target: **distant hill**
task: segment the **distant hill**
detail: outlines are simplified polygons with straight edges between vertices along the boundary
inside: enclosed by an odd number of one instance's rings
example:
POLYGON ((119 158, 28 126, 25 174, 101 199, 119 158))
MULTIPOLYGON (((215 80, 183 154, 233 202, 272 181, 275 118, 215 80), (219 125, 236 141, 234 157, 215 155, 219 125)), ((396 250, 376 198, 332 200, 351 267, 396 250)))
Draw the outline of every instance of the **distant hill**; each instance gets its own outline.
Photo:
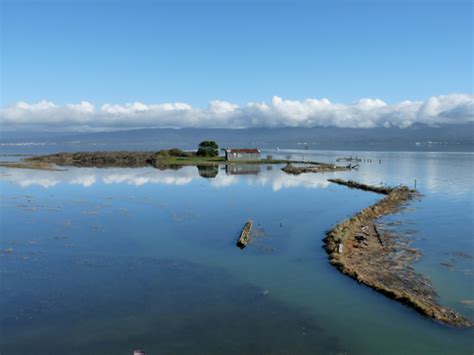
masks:
POLYGON ((13 150, 17 151, 20 146, 24 149, 34 151, 41 147, 49 147, 46 151, 109 150, 150 150, 175 147, 183 149, 194 149, 198 143, 204 140, 216 140, 221 147, 255 147, 272 149, 278 147, 282 149, 356 150, 445 151, 474 151, 474 123, 462 125, 450 125, 437 128, 418 124, 408 128, 385 128, 363 129, 326 127, 302 128, 279 128, 225 129, 143 129, 122 131, 72 134, 63 132, 48 133, 32 132, 3 132, 0 141, 0 146, 3 152, 13 150))

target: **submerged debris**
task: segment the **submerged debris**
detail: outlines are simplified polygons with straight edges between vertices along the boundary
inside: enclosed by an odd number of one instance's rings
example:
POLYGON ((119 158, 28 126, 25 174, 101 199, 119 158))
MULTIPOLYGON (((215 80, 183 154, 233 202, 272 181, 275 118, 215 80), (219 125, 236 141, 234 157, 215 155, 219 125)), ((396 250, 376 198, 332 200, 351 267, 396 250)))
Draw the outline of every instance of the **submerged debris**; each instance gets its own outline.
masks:
POLYGON ((458 257, 460 257, 466 259, 471 259, 473 258, 472 255, 469 254, 462 251, 456 251, 451 253, 453 254, 451 255, 458 257))
POLYGON ((250 240, 250 233, 253 225, 253 221, 252 220, 248 220, 245 225, 241 233, 236 245, 240 248, 242 249, 246 247, 250 240))
POLYGON ((383 238, 375 225, 375 221, 382 216, 396 212, 408 201, 416 195, 416 191, 403 186, 391 188, 366 185, 351 181, 338 180, 329 181, 350 187, 380 193, 386 195, 382 200, 358 213, 351 218, 343 221, 327 232, 324 247, 329 255, 330 262, 343 273, 380 292, 413 308, 423 314, 444 324, 463 327, 472 327, 471 321, 454 310, 442 307, 437 300, 437 295, 430 282, 426 277, 414 271, 411 265, 417 258, 419 254, 415 249, 409 248, 407 243, 398 236, 384 233, 383 238))
POLYGON ((10 248, 7 248, 3 250, 1 250, 2 254, 11 254, 13 252, 13 248, 12 247, 8 247, 10 248))

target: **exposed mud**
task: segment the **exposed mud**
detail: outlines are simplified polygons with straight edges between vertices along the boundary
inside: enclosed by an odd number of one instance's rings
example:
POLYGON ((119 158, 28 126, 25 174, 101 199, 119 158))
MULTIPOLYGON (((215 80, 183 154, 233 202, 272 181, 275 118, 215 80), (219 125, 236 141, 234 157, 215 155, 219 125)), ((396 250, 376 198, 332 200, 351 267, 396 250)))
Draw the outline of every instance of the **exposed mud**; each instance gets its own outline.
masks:
POLYGON ((345 166, 340 166, 331 164, 319 163, 314 163, 314 162, 309 165, 301 166, 296 166, 289 163, 281 169, 286 173, 294 175, 298 175, 304 173, 315 173, 330 172, 343 171, 347 171, 351 170, 351 165, 345 166))
POLYGON ((380 193, 386 195, 380 201, 356 214, 352 218, 343 221, 326 233, 324 247, 329 255, 330 262, 343 273, 376 290, 415 309, 419 312, 442 323, 453 326, 466 327, 472 326, 472 322, 452 309, 442 307, 437 300, 437 295, 430 281, 412 268, 412 264, 419 256, 418 251, 409 247, 407 243, 398 236, 384 233, 377 229, 375 222, 382 216, 397 212, 410 200, 417 195, 416 191, 403 186, 391 188, 371 186, 337 179, 329 181, 353 188, 380 193))

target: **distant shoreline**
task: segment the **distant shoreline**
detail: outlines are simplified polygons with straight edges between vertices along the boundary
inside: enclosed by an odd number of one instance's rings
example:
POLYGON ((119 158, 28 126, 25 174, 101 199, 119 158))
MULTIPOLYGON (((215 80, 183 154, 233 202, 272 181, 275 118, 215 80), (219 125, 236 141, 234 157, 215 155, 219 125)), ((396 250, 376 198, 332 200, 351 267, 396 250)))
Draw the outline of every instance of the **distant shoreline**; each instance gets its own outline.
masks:
POLYGON ((291 174, 298 174, 304 172, 320 172, 350 170, 345 166, 340 166, 312 161, 290 160, 275 159, 269 158, 254 160, 227 160, 222 156, 210 157, 198 156, 193 152, 183 152, 182 155, 172 155, 173 150, 162 150, 160 151, 108 151, 86 152, 65 153, 31 156, 23 158, 20 162, 6 162, 0 163, 1 167, 18 168, 52 170, 60 170, 56 167, 81 167, 98 168, 121 167, 125 168, 154 167, 160 169, 187 166, 207 166, 230 165, 254 165, 287 164, 287 168, 291 164, 301 164, 312 167, 303 169, 298 167, 292 167, 291 174))

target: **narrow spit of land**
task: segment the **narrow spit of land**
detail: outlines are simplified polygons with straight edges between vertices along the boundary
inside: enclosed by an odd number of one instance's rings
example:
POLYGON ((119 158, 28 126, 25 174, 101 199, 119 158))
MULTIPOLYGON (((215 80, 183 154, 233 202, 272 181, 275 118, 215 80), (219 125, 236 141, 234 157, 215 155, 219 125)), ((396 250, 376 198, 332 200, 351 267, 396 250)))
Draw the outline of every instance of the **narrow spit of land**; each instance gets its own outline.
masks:
POLYGON ((337 179, 329 179, 330 182, 367 191, 383 194, 385 197, 373 205, 361 211, 349 219, 343 221, 327 232, 324 241, 324 247, 329 255, 330 262, 343 273, 380 292, 413 308, 423 314, 444 324, 462 327, 471 327, 473 322, 451 309, 442 307, 437 300, 437 295, 431 283, 427 278, 413 270, 412 264, 419 256, 418 251, 402 244, 398 236, 379 232, 375 223, 380 217, 397 212, 410 200, 419 194, 405 186, 395 187, 378 187, 337 179))
POLYGON ((288 162, 286 166, 281 169, 285 172, 293 175, 298 175, 304 173, 318 173, 329 172, 348 171, 352 169, 351 165, 344 166, 340 166, 332 164, 311 162, 313 163, 302 166, 296 166, 288 162))
POLYGON ((288 160, 270 159, 264 159, 244 161, 227 161, 223 156, 210 157, 200 156, 193 152, 185 152, 178 149, 170 149, 156 152, 150 151, 135 152, 125 151, 112 151, 61 153, 28 157, 17 163, 0 163, 0 166, 16 168, 25 168, 51 170, 57 170, 57 167, 64 167, 68 166, 79 167, 93 167, 97 168, 124 167, 134 168, 151 166, 159 169, 176 168, 187 166, 216 166, 226 164, 242 165, 255 164, 287 164, 283 171, 293 174, 298 174, 304 172, 319 172, 348 170, 348 168, 329 164, 310 161, 290 161, 294 164, 305 164, 307 171, 300 167, 294 167, 293 171, 288 170, 288 166, 292 166, 288 160))

